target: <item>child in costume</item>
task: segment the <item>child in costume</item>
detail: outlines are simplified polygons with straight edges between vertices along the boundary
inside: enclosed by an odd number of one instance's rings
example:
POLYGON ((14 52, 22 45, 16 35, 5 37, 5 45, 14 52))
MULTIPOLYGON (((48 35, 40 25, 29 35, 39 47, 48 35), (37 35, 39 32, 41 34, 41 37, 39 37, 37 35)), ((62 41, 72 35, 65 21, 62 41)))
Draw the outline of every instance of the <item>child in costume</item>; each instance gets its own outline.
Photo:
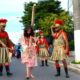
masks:
POLYGON ((44 66, 44 61, 46 65, 47 67, 48 65, 48 60, 49 52, 48 54, 49 49, 49 46, 47 41, 46 38, 45 39, 43 33, 45 32, 43 31, 38 32, 40 33, 40 38, 38 40, 39 50, 39 54, 41 58, 42 64, 41 66, 44 66))
POLYGON ((67 32, 62 31, 60 28, 60 26, 61 28, 64 23, 61 19, 59 19, 55 21, 55 25, 53 26, 52 24, 51 28, 52 36, 54 37, 53 50, 51 58, 53 60, 55 60, 55 65, 57 70, 57 74, 54 76, 60 76, 60 68, 59 61, 63 61, 61 62, 63 63, 66 76, 66 78, 69 78, 68 70, 66 60, 68 56, 69 58, 70 53, 69 55, 69 48, 68 39, 66 33, 67 32))
POLYGON ((6 19, 0 19, 0 76, 4 75, 2 74, 3 70, 3 67, 4 65, 6 70, 7 76, 11 76, 13 74, 11 73, 10 72, 9 65, 10 61, 9 56, 9 49, 11 51, 13 48, 10 41, 8 34, 5 30, 6 25, 7 21, 6 19))

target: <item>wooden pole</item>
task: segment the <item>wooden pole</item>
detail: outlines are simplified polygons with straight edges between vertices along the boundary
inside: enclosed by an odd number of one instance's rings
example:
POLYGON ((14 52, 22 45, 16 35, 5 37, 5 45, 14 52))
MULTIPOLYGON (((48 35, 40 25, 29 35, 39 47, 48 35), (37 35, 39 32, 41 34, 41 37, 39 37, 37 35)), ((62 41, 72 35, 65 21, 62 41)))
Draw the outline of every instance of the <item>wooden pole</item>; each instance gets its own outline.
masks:
POLYGON ((31 22, 31 26, 34 26, 35 18, 35 9, 36 5, 35 3, 32 7, 32 15, 31 22))

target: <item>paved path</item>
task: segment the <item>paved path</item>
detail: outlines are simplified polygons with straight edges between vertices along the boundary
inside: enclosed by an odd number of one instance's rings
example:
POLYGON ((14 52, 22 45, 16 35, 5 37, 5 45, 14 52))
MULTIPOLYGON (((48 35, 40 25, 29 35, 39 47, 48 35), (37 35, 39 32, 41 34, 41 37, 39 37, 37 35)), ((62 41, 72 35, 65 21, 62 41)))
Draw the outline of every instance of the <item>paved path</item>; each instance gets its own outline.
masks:
MULTIPOLYGON (((55 68, 53 64, 49 63, 49 67, 44 66, 46 67, 41 67, 40 64, 40 60, 39 62, 39 66, 35 68, 34 69, 33 73, 35 76, 35 78, 33 79, 29 79, 32 80, 80 80, 80 75, 77 74, 73 72, 69 72, 70 76, 70 78, 68 79, 65 78, 65 74, 63 69, 61 72, 61 77, 56 77, 58 78, 54 77, 56 70, 55 72, 55 68)), ((8 77, 6 76, 5 69, 4 70, 3 76, 1 78, 0 76, 0 80, 26 80, 25 77, 25 72, 26 74, 25 69, 25 65, 21 64, 20 59, 18 61, 15 57, 15 59, 13 59, 13 61, 11 65, 11 72, 13 72, 13 76, 12 77, 8 77)))

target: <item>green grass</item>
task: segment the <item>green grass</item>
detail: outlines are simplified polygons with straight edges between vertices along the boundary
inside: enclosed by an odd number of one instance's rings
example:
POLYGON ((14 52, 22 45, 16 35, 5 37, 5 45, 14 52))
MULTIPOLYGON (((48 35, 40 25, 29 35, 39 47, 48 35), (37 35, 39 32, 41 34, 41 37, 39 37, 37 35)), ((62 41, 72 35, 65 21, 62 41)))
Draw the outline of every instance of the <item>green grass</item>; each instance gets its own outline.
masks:
POLYGON ((70 63, 75 64, 80 64, 80 62, 73 61, 70 63))

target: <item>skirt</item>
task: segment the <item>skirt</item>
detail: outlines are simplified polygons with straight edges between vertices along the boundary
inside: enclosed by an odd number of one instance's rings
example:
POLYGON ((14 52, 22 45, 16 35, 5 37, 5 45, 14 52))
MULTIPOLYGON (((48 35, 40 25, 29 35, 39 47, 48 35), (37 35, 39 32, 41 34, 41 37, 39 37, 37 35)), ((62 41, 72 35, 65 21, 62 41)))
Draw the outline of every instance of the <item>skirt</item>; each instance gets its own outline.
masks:
POLYGON ((54 46, 51 57, 51 60, 62 60, 67 59, 67 56, 64 49, 64 46, 54 46))
POLYGON ((0 46, 0 64, 3 64, 11 62, 10 61, 9 56, 9 52, 8 48, 1 48, 0 46))
POLYGON ((31 57, 26 56, 25 52, 24 54, 23 52, 21 55, 21 61, 23 64, 27 64, 27 67, 34 67, 38 65, 37 62, 37 56, 35 55, 31 57))
POLYGON ((48 57, 49 55, 48 50, 45 48, 40 48, 39 52, 39 56, 42 57, 48 57))

